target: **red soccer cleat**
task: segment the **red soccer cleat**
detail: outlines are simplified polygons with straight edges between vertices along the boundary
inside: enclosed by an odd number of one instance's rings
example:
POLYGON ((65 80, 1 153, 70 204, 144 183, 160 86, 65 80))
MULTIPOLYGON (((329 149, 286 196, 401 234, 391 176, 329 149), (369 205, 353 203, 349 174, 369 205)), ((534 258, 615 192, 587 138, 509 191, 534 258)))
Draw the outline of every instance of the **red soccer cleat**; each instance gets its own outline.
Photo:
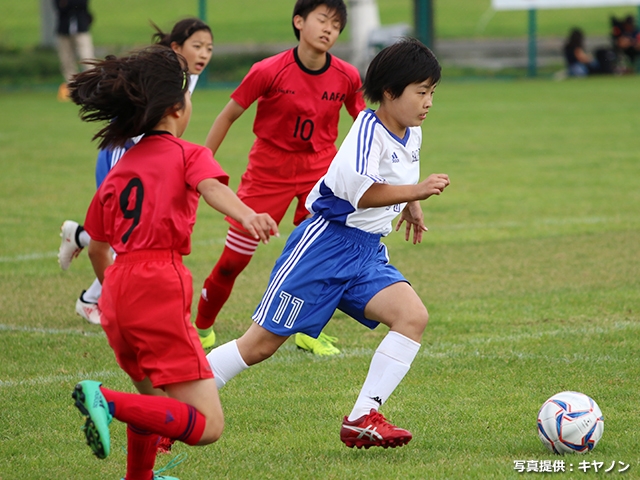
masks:
POLYGON ((353 421, 349 421, 347 416, 344 418, 340 434, 341 441, 345 443, 347 447, 353 447, 369 449, 372 446, 379 446, 385 448, 393 448, 405 445, 412 439, 412 434, 408 431, 395 426, 389 423, 384 416, 374 409, 371 409, 370 413, 359 418, 353 421))

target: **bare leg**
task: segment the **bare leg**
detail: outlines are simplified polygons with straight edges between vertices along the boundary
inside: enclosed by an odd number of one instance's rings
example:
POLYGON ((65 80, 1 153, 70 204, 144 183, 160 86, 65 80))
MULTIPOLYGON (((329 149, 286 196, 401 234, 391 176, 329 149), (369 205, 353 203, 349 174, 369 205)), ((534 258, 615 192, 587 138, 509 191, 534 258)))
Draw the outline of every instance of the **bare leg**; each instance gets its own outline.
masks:
POLYGON ((265 360, 274 354, 282 344, 286 341, 288 337, 276 335, 255 323, 252 324, 242 337, 237 340, 237 344, 240 354, 247 365, 250 366, 265 360))
POLYGON ((417 294, 407 282, 398 282, 380 291, 370 300, 365 309, 365 316, 370 319, 375 320, 388 326, 390 330, 401 334, 416 342, 420 342, 428 321, 428 311, 417 294))

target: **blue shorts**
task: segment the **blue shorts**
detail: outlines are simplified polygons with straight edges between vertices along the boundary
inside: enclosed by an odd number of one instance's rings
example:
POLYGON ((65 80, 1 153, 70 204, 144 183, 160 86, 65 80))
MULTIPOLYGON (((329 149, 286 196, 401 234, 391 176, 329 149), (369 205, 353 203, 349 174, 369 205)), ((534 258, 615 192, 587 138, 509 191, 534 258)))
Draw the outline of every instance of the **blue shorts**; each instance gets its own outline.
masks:
POLYGON ((389 263, 386 246, 380 242, 381 235, 372 234, 315 216, 300 224, 291 234, 281 255, 274 266, 267 289, 252 318, 255 322, 276 335, 287 336, 300 332, 317 338, 337 308, 371 329, 378 326, 378 322, 365 318, 364 311, 367 304, 378 292, 395 283, 407 281, 398 270, 389 263))

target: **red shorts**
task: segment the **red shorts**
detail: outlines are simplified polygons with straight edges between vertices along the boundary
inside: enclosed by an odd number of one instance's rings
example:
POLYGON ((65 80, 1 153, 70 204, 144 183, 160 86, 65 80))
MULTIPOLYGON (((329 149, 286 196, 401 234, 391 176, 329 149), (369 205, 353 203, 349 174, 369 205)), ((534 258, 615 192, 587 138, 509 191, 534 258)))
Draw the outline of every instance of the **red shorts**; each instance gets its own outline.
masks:
POLYGON ((190 314, 193 291, 191 274, 183 264, 180 254, 167 250, 143 250, 117 256, 113 265, 106 270, 99 305, 102 313, 101 323, 120 366, 134 381, 139 382, 148 376, 155 388, 170 384, 214 377, 201 345, 197 332, 190 322, 190 314))
MULTIPOLYGON (((319 152, 290 152, 277 148, 262 140, 257 138, 249 154, 249 161, 247 169, 241 179, 237 194, 242 201, 258 213, 268 213, 279 224, 292 201, 297 198, 297 202, 294 218, 294 226, 299 224, 310 214, 304 205, 309 193, 318 180, 325 174, 336 153, 336 149, 333 145, 319 152)), ((238 229, 243 230, 242 225, 227 216, 227 221, 238 229)))

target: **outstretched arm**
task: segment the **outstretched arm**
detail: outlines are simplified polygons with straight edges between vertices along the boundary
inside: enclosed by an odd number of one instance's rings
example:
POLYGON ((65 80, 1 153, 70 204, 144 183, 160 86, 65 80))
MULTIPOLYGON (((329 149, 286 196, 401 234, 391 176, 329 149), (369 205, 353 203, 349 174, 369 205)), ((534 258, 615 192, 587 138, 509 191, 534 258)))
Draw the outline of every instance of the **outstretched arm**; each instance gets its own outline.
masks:
POLYGON ((408 202, 424 200, 433 195, 440 195, 450 182, 447 174, 432 174, 421 182, 415 185, 392 185, 380 183, 375 183, 363 194, 358 203, 358 208, 364 208, 383 207, 408 202))
POLYGON ((241 223, 244 229, 256 239, 261 240, 264 244, 268 243, 270 235, 279 236, 277 223, 267 214, 258 214, 253 210, 242 202, 230 188, 217 180, 212 178, 203 180, 197 185, 197 189, 209 205, 216 210, 228 216, 241 223))
POLYGON ((241 116, 245 109, 232 99, 228 103, 223 109, 215 120, 206 138, 205 146, 211 150, 214 156, 229 130, 232 124, 241 116))

